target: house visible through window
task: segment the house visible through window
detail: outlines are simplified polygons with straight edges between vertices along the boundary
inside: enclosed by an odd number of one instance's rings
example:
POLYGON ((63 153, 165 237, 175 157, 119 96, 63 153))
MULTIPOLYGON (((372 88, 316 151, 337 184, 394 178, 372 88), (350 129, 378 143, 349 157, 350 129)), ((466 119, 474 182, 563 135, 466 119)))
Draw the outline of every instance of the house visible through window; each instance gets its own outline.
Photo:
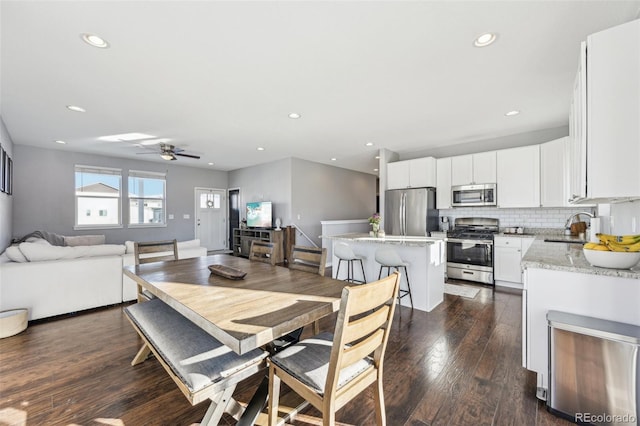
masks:
POLYGON ((75 165, 75 180, 76 228, 97 228, 121 226, 121 170, 109 168, 75 165))
POLYGON ((157 226, 166 224, 165 204, 166 182, 166 174, 131 170, 128 177, 129 219, 129 224, 139 226, 157 226))

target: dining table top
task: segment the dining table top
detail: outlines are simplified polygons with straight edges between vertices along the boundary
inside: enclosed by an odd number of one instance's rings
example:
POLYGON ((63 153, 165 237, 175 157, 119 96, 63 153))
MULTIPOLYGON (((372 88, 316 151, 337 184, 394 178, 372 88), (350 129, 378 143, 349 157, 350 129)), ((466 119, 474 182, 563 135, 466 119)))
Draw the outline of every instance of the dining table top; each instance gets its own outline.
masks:
POLYGON ((145 289, 172 307, 237 353, 242 354, 266 344, 292 331, 309 324, 339 310, 342 289, 348 283, 308 272, 268 264, 226 254, 217 254, 209 256, 128 266, 123 267, 124 273, 145 289), (247 273, 242 279, 230 279, 211 273, 209 265, 224 265, 247 273))

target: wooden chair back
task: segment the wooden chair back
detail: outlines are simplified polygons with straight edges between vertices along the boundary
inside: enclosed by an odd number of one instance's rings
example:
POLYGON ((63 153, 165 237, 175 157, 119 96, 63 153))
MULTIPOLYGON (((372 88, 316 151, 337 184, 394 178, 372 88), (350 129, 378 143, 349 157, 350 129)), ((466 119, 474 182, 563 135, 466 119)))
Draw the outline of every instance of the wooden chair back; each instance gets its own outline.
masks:
POLYGON ((325 248, 309 247, 294 245, 292 249, 291 257, 288 265, 290 269, 299 270, 318 274, 324 277, 326 263, 327 251, 325 248))
POLYGON ((274 243, 256 240, 251 241, 251 246, 249 255, 249 259, 253 261, 257 261, 265 263, 268 263, 272 265, 276 265, 276 246, 274 243))
MULTIPOLYGON (((342 292, 341 305, 336 324, 327 380, 325 387, 325 397, 334 398, 341 397, 346 393, 343 386, 338 394, 336 391, 340 371, 345 368, 373 354, 373 369, 382 371, 383 362, 396 303, 396 299, 399 289, 400 273, 394 272, 390 276, 368 284, 345 287, 342 292)), ((350 395, 350 399, 356 395, 350 395)))
POLYGON ((154 262, 172 260, 178 260, 177 240, 173 240, 146 242, 134 242, 134 252, 135 264, 137 265, 154 262), (170 254, 164 254, 164 252, 170 252, 170 254), (163 253, 161 255, 157 253, 163 253))
MULTIPOLYGON (((372 283, 345 287, 342 292, 341 303, 327 365, 328 372, 322 393, 307 384, 277 365, 278 359, 271 359, 270 372, 269 425, 276 425, 278 416, 280 380, 284 382, 296 393, 322 412, 323 420, 322 424, 329 425, 335 424, 335 413, 351 400, 375 383, 373 390, 377 425, 386 425, 386 418, 383 391, 383 362, 399 289, 400 274, 395 272, 389 276, 372 283), (340 372, 357 363, 356 370, 365 367, 346 383, 338 388, 340 372)), ((301 341, 301 351, 291 353, 291 357, 318 343, 311 338, 307 346, 301 341)), ((309 365, 310 369, 320 370, 319 366, 323 364, 324 359, 316 359, 318 365, 309 365)))

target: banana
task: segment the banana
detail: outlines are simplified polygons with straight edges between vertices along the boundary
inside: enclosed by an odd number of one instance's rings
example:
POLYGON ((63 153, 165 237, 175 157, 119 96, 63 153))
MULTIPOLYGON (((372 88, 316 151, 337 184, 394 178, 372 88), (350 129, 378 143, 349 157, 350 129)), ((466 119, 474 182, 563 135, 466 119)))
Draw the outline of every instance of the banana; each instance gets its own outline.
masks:
POLYGON ((604 244, 612 251, 621 252, 640 252, 640 242, 638 242, 634 244, 621 244, 610 241, 609 241, 604 244))
POLYGON ((624 245, 632 245, 640 242, 640 235, 624 235, 620 236, 600 233, 595 234, 600 240, 601 243, 611 242, 624 245))
POLYGON ((585 244, 584 244, 583 248, 585 249, 601 251, 609 251, 609 247, 607 245, 590 242, 585 244))

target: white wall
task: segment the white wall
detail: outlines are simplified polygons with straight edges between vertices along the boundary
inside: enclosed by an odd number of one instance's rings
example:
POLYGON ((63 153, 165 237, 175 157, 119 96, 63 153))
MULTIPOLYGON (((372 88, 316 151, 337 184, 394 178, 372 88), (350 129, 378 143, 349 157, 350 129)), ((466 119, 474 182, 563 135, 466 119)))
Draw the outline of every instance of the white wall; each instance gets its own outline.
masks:
POLYGON ((608 215, 608 224, 610 228, 609 233, 617 235, 633 235, 640 234, 640 199, 632 202, 620 203, 608 205, 602 205, 598 206, 599 213, 605 216, 604 220, 608 215))
MULTIPOLYGON (((9 246, 13 233, 12 222, 13 197, 5 193, 0 193, 0 253, 4 251, 5 248, 9 246)), ((0 115, 0 143, 8 155, 12 157, 14 169, 20 167, 20 163, 13 157, 13 143, 3 121, 0 115)), ((15 184, 14 186, 14 194, 15 192, 15 184)))

